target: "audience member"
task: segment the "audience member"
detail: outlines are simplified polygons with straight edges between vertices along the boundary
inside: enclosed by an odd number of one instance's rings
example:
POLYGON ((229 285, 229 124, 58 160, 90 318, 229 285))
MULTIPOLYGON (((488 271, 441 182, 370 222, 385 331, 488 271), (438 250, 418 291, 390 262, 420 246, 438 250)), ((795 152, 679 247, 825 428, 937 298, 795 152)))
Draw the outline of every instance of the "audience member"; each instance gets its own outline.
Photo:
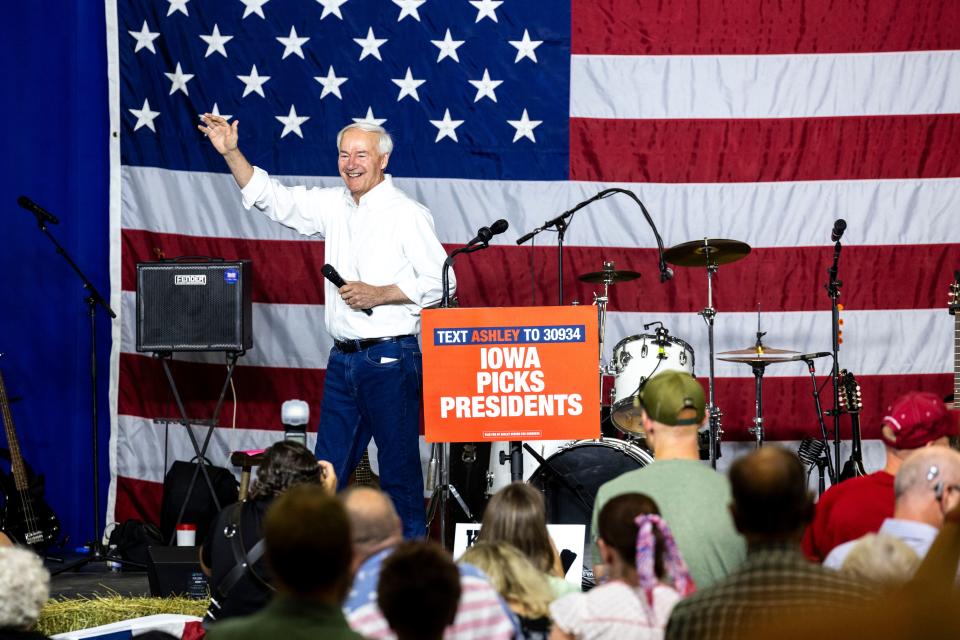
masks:
POLYGON ((635 492, 615 496, 605 504, 598 517, 598 548, 607 570, 605 583, 584 594, 571 594, 554 602, 550 608, 554 623, 551 639, 556 640, 590 640, 630 638, 662 638, 664 626, 673 607, 681 597, 693 592, 694 586, 668 526, 658 515, 657 505, 647 496, 635 492))
MULTIPOLYGON (((341 496, 350 518, 353 534, 355 578, 344 607, 350 626, 363 636, 377 640, 395 637, 377 602, 377 586, 384 562, 403 538, 401 521, 389 497, 381 491, 364 487, 355 487, 345 491, 341 496)), ((458 567, 460 577, 461 595, 454 623, 445 630, 444 637, 448 640, 488 639, 492 640, 512 638, 517 629, 510 611, 481 571, 462 562, 458 567)))
POLYGON ((545 640, 550 632, 549 604, 555 597, 545 575, 534 566, 524 554, 512 545, 505 542, 490 542, 478 541, 461 556, 460 560, 476 567, 485 573, 494 587, 519 619, 522 635, 527 640, 545 640))
POLYGON ((456 616, 461 591, 459 574, 456 565, 444 549, 435 543, 420 541, 413 541, 400 544, 384 562, 377 588, 377 598, 381 611, 399 640, 441 640, 445 629, 453 623, 456 616))
POLYGON ((807 557, 821 563, 834 547, 865 534, 878 531, 884 520, 893 516, 894 504, 894 477, 904 460, 916 450, 933 445, 949 445, 949 436, 956 434, 957 426, 940 398, 933 393, 911 392, 900 397, 888 408, 881 427, 881 435, 885 449, 885 465, 882 470, 865 476, 850 479, 830 487, 821 497, 816 507, 815 515, 802 540, 803 550, 807 557))
POLYGON ((536 568, 545 575, 555 597, 579 591, 578 586, 566 581, 560 558, 547 530, 544 499, 540 491, 526 483, 515 482, 506 486, 492 496, 485 510, 478 540, 492 543, 505 542, 520 550, 536 568))
MULTIPOLYGON (((745 557, 745 543, 736 531, 727 508, 730 498, 730 489, 727 479, 699 460, 698 429, 705 419, 705 399, 703 389, 697 380, 685 372, 666 371, 649 379, 639 395, 639 401, 644 408, 643 425, 648 443, 653 449, 655 461, 644 468, 626 473, 602 485, 598 492, 594 506, 592 524, 593 540, 598 536, 598 515, 608 500, 623 493, 637 492, 645 494, 655 501, 672 530, 679 548, 697 585, 701 587, 710 585, 740 565, 745 557)), ((596 575, 604 570, 597 561, 596 549, 592 549, 596 575)))
POLYGON ((1 546, 0 551, 0 640, 41 640, 48 637, 33 630, 37 622, 42 608, 49 596, 49 587, 50 577, 40 557, 26 548, 11 546, 1 546))
POLYGON ((322 484, 329 494, 335 492, 336 480, 332 466, 326 462, 318 462, 313 453, 299 443, 281 440, 266 449, 248 500, 227 507, 217 515, 201 548, 201 566, 210 579, 212 598, 205 620, 205 625, 236 616, 248 615, 262 608, 270 599, 274 590, 268 569, 262 559, 264 545, 262 532, 265 515, 275 499, 290 487, 301 483, 322 484))
POLYGON ((869 598, 873 593, 870 589, 847 577, 806 560, 800 550, 800 538, 813 513, 813 499, 807 488, 803 465, 794 454, 776 446, 766 446, 735 461, 729 471, 733 500, 730 509, 736 526, 748 542, 748 556, 742 567, 710 587, 704 588, 676 605, 667 624, 666 638, 678 640, 693 639, 726 639, 741 638, 755 625, 802 610, 822 613, 836 607, 853 607, 869 598))
POLYGON ((884 588, 900 586, 910 579, 920 563, 920 558, 914 549, 901 539, 887 533, 867 534, 854 542, 841 567, 841 573, 867 583, 872 583, 884 588))
MULTIPOLYGON (((918 451, 904 461, 896 474, 894 485, 895 503, 892 517, 885 519, 879 529, 880 533, 888 534, 901 540, 911 547, 921 559, 926 554, 944 520, 944 514, 960 501, 960 453, 949 448, 938 446, 918 451)), ((853 540, 835 547, 824 561, 824 566, 838 570, 844 564, 847 556, 857 541, 853 540)))
POLYGON ((9 537, 4 533, 0 531, 0 547, 6 547, 13 546, 13 543, 9 537))
POLYGON ((253 615, 221 621, 211 626, 207 633, 210 640, 239 640, 271 638, 294 640, 319 638, 353 640, 362 637, 350 629, 340 607, 349 588, 352 554, 349 518, 340 502, 323 487, 313 484, 300 484, 289 489, 277 498, 266 514, 263 530, 267 558, 277 595, 268 605, 253 615))

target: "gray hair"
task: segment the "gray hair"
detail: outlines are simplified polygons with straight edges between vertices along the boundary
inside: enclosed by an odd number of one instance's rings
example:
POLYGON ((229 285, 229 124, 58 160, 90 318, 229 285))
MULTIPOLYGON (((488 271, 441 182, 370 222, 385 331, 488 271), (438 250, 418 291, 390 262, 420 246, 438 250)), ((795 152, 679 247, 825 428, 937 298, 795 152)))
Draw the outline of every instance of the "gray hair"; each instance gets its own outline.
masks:
POLYGON ((914 549, 901 539, 885 533, 863 535, 851 548, 841 567, 843 573, 860 581, 871 582, 886 587, 893 587, 906 583, 916 571, 920 563, 920 558, 914 549))
POLYGON ((50 577, 39 556, 26 548, 18 547, 2 547, 0 551, 0 628, 13 629, 27 629, 33 627, 37 620, 43 606, 48 599, 50 577))
POLYGON ((895 477, 894 486, 895 496, 897 500, 910 493, 925 491, 933 491, 937 483, 949 484, 960 481, 960 453, 945 446, 928 446, 915 451, 908 456, 901 465, 895 477))
POLYGON ((338 132, 336 141, 338 151, 339 151, 342 138, 346 131, 353 129, 357 129, 372 133, 377 133, 379 137, 378 142, 378 152, 382 155, 387 155, 391 153, 393 149, 393 141, 391 135, 381 126, 373 124, 369 122, 362 121, 352 123, 345 126, 338 132))

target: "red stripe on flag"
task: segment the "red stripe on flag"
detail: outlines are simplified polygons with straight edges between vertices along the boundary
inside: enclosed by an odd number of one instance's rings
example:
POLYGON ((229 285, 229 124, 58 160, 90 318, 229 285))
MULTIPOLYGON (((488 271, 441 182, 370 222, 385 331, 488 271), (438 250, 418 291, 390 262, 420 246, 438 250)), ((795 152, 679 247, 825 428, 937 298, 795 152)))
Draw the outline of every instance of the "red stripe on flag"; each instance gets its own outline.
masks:
POLYGON ((139 520, 159 526, 159 517, 161 509, 163 490, 164 484, 122 476, 118 476, 116 486, 116 498, 114 516, 114 521, 122 523, 129 519, 139 520))
MULTIPOLYGON (((238 428, 280 429, 279 406, 285 399, 303 398, 311 404, 311 431, 318 420, 324 370, 237 367, 236 382, 239 403, 237 411, 238 428)), ((769 377, 764 379, 763 396, 767 439, 788 440, 817 435, 818 429, 811 393, 812 387, 809 377, 769 377)), ((148 357, 121 353, 120 413, 148 418, 178 416, 159 364, 148 357)), ((863 425, 865 438, 877 438, 877 428, 886 406, 897 396, 909 390, 921 390, 946 395, 952 388, 952 374, 938 374, 858 376, 864 397, 863 425)), ((197 363, 175 362, 173 369, 175 378, 183 394, 189 415, 194 418, 210 418, 222 378, 223 367, 197 363)), ((747 430, 754 415, 754 379, 750 377, 717 378, 717 401, 724 414, 723 421, 727 440, 751 440, 747 430)), ((232 406, 226 403, 219 424, 228 424, 232 406)), ((828 388, 821 400, 826 410, 833 404, 828 388)), ((745 374, 750 369, 744 364, 745 374)))
MULTIPOLYGON (((319 404, 322 393, 325 370, 243 366, 237 366, 233 379, 237 395, 237 428, 282 429, 280 421, 280 404, 293 398, 305 399, 310 405, 312 431, 319 418, 319 404)), ((180 415, 159 361, 147 356, 124 353, 120 356, 119 414, 149 418, 169 418, 179 420, 180 415)), ((211 417, 226 374, 226 366, 192 362, 172 361, 171 371, 189 417, 193 419, 207 419, 211 417)), ((229 388, 219 418, 219 425, 228 427, 234 409, 229 388)))
POLYGON ((705 0, 693 3, 640 0, 572 0, 572 53, 577 54, 695 55, 849 53, 893 51, 948 50, 960 48, 960 3, 940 0, 866 0, 838 2, 831 0, 771 3, 763 0, 705 0))
MULTIPOLYGON (((316 279, 315 267, 322 266, 322 243, 311 241, 268 241, 209 238, 124 230, 123 289, 135 290, 135 263, 150 258, 150 246, 167 247, 167 255, 212 255, 228 259, 251 258, 254 262, 254 301, 259 303, 324 304, 323 287, 316 279)), ((960 244, 845 246, 841 257, 841 275, 846 284, 842 301, 849 310, 935 308, 943 306, 952 268, 960 262, 960 244)), ((715 291, 718 308, 726 312, 753 311, 760 302, 765 312, 829 310, 829 301, 823 289, 833 247, 756 248, 746 259, 720 268, 715 291)), ((613 261, 617 268, 642 272, 642 279, 617 286, 613 294, 611 311, 696 312, 704 307, 707 299, 705 270, 677 268, 674 281, 660 285, 655 251, 650 249, 567 246, 565 250, 565 299, 590 303, 597 286, 578 282, 576 275, 601 270, 604 261, 613 261)), ((557 303, 556 249, 552 247, 516 247, 497 245, 475 255, 461 257, 456 266, 462 306, 530 306, 557 303)), ((676 244, 693 238, 675 238, 676 244)), ((447 245, 448 252, 460 245, 447 245)), ((829 231, 824 229, 825 246, 829 231)), ((851 228, 848 239, 857 232, 851 228)))
POLYGON ((646 119, 630 120, 571 118, 570 125, 570 176, 572 180, 611 182, 699 183, 807 181, 811 180, 906 179, 960 177, 960 114, 762 119, 646 119))

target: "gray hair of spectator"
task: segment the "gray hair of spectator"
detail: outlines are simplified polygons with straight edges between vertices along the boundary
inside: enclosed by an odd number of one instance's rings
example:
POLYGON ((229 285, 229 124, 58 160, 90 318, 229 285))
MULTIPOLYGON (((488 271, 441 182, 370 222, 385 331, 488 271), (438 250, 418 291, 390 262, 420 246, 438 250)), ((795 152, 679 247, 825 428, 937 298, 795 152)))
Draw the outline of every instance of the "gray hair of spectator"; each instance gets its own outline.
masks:
POLYGON ((381 155, 387 155, 391 153, 394 146, 392 136, 381 126, 366 122, 355 122, 345 126, 338 132, 336 141, 339 152, 343 135, 349 130, 356 129, 372 133, 377 133, 379 137, 378 144, 378 150, 381 155))
POLYGON ((883 533, 865 535, 852 546, 841 567, 842 572, 860 581, 870 582, 885 587, 894 587, 906 583, 916 571, 921 560, 915 551, 904 541, 894 536, 883 533))
POLYGON ((910 493, 931 491, 931 495, 938 483, 948 484, 960 482, 960 453, 944 446, 931 446, 919 449, 908 456, 901 465, 895 477, 894 486, 895 498, 898 500, 910 493))
POLYGON ((48 599, 50 578, 49 573, 44 567, 41 558, 31 551, 20 547, 2 547, 0 551, 0 629, 28 629, 34 626, 45 603, 48 599))
POLYGON ((338 496, 345 508, 350 519, 352 534, 352 544, 361 547, 373 547, 402 534, 402 524, 393 502, 387 494, 372 487, 355 486, 347 489, 338 496))

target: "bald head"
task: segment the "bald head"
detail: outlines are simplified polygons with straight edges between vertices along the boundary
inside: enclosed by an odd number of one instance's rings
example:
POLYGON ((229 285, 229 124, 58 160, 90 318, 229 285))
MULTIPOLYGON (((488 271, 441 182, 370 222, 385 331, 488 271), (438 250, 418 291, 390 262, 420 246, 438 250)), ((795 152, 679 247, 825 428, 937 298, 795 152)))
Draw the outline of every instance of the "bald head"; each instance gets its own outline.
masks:
POLYGON ((793 453, 777 446, 766 446, 734 461, 729 473, 733 498, 732 512, 737 529, 749 540, 788 541, 796 539, 813 516, 813 498, 806 485, 806 479, 802 463, 793 453))
POLYGON ((350 519, 355 556, 364 559, 380 550, 399 543, 402 539, 402 524, 391 500, 384 492, 368 487, 355 487, 347 490, 340 495, 350 519))
POLYGON ((933 446, 920 449, 909 455, 901 465, 896 475, 894 484, 895 500, 895 518, 924 522, 939 527, 942 523, 943 511, 949 508, 960 496, 960 453, 950 448, 942 446, 933 446))

